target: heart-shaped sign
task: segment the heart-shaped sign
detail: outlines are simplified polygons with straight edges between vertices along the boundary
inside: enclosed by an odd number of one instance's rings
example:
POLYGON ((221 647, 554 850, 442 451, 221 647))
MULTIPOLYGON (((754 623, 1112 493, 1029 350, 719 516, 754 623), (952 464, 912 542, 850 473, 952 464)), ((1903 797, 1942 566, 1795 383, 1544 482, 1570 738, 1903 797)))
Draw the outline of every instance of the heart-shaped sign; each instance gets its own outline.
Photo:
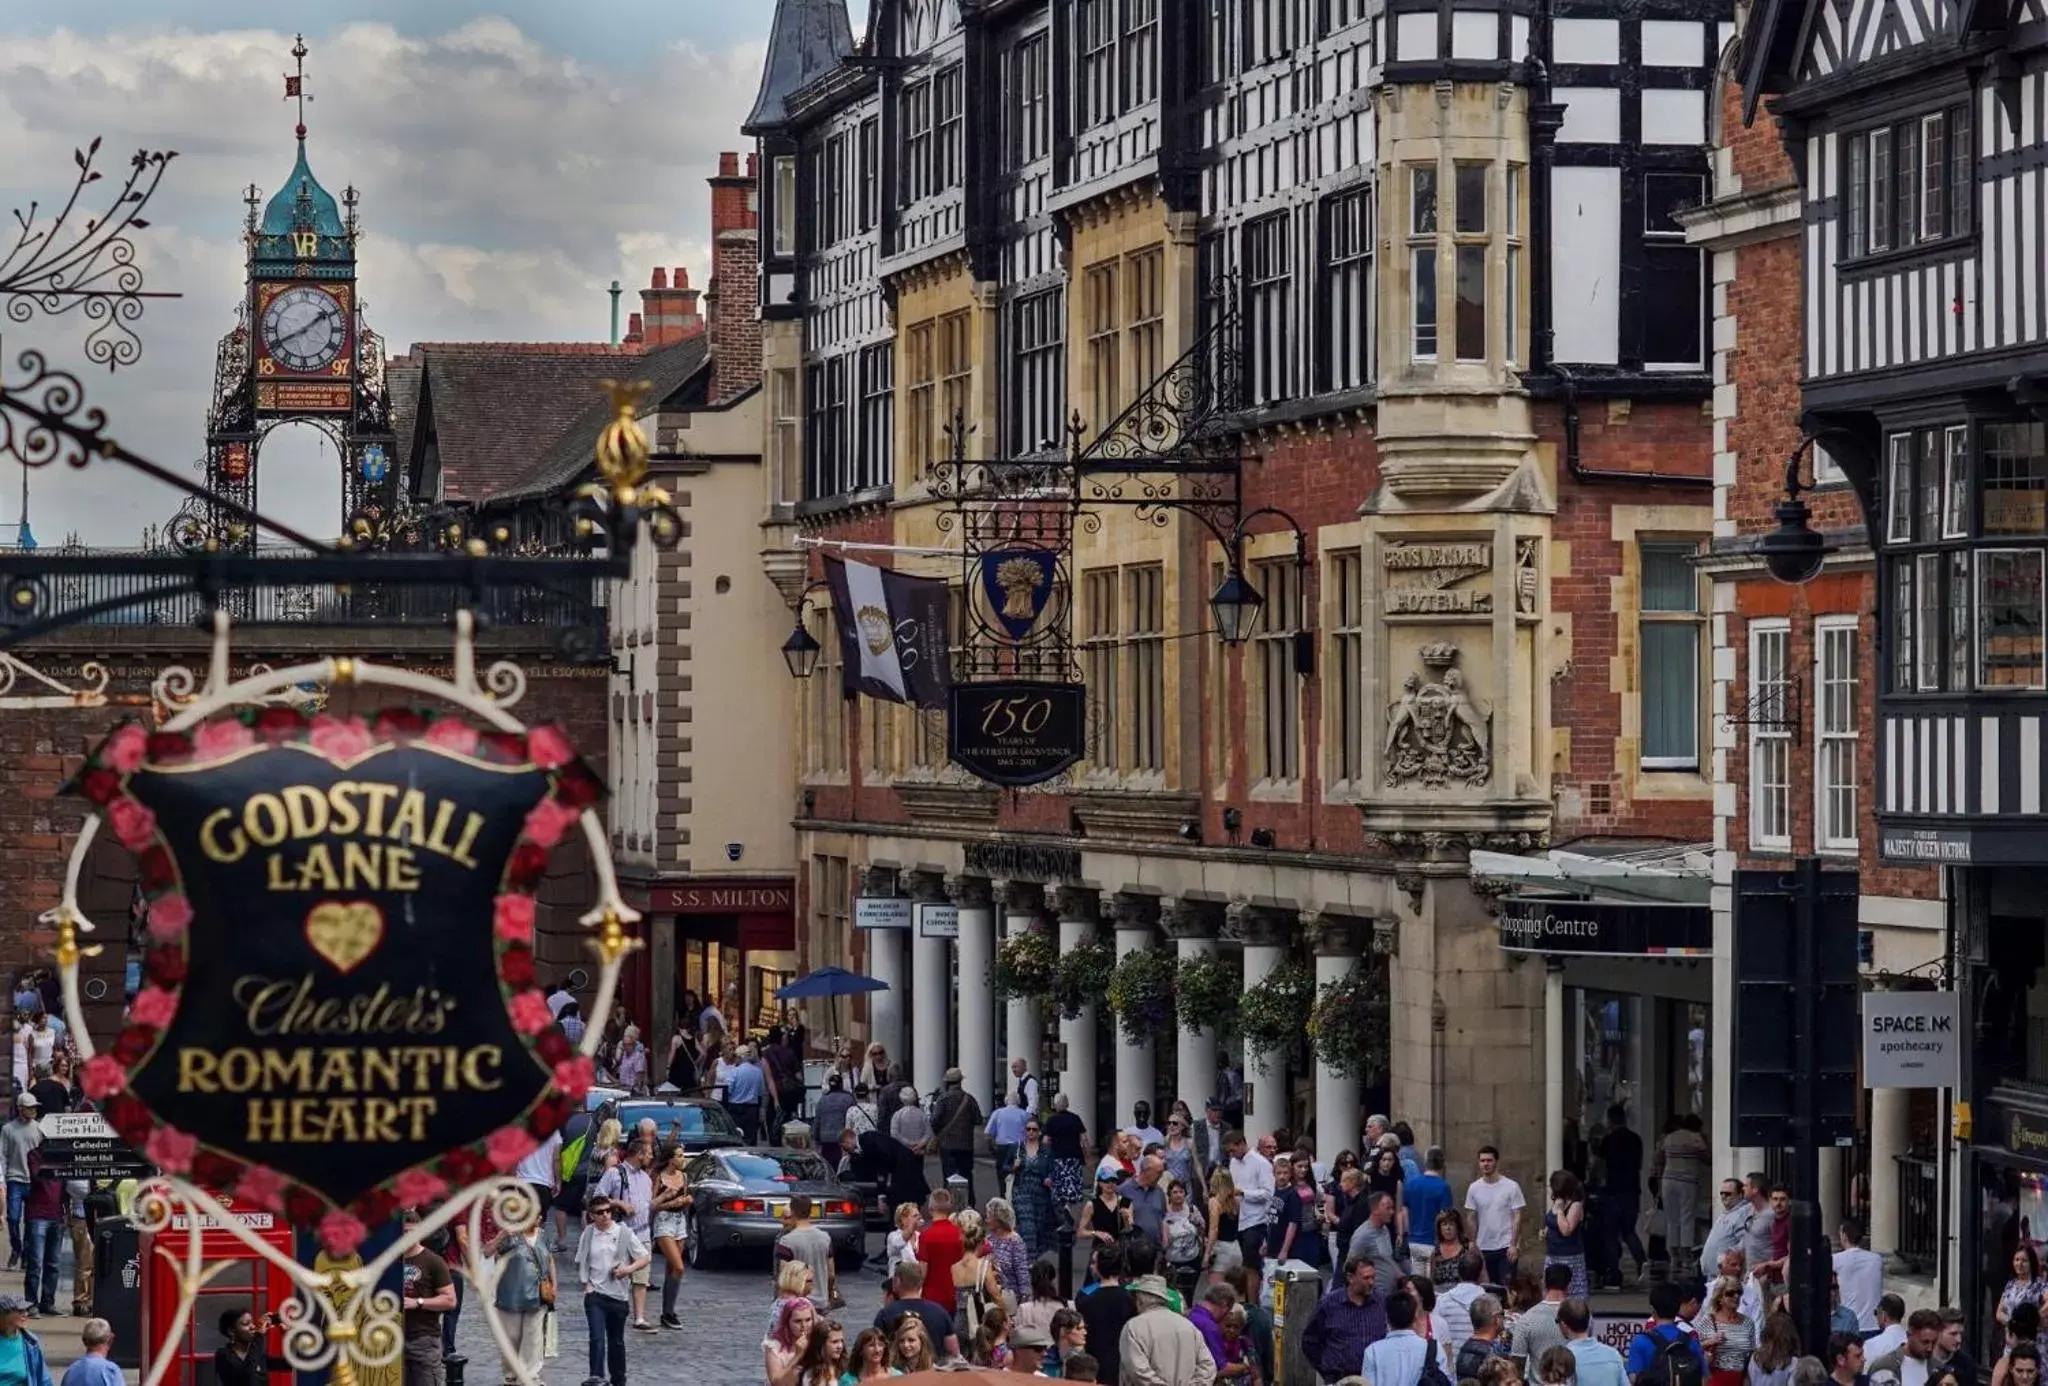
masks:
POLYGON ((383 912, 369 901, 336 902, 328 901, 315 906, 307 915, 305 925, 307 939, 312 948, 344 975, 351 972, 377 949, 385 934, 383 912))

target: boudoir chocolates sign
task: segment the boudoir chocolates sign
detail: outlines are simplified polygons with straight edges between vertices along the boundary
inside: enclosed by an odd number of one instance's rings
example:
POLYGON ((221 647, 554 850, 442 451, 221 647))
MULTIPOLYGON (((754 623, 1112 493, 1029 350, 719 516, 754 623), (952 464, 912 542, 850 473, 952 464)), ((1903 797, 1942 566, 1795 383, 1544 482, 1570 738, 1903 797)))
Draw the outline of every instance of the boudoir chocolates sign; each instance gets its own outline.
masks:
POLYGON ((550 853, 598 797, 598 784, 555 728, 513 734, 481 731, 458 718, 391 710, 368 722, 269 708, 202 724, 187 735, 122 727, 98 750, 79 782, 117 838, 137 855, 147 904, 146 980, 114 1051, 91 1060, 83 1078, 122 1136, 161 1167, 315 1223, 344 1208, 363 1223, 513 1165, 560 1125, 589 1084, 589 1068, 555 1026, 533 973, 534 894, 550 853))

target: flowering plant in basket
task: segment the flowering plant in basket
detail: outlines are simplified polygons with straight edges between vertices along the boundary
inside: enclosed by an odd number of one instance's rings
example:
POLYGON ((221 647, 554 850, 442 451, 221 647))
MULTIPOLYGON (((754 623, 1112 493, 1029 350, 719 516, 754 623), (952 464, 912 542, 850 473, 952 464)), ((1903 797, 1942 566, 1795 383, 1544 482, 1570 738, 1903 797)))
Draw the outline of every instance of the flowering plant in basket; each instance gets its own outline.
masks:
POLYGON ((1239 1031, 1248 1045, 1265 1050, 1284 1049, 1300 1040, 1308 1024, 1316 993, 1312 972, 1300 963, 1291 961, 1280 964, 1262 981, 1244 991, 1239 1008, 1239 1031))
POLYGON ((989 983, 999 999, 1044 997, 1052 993, 1058 981, 1059 962, 1056 942, 1043 930, 1028 930, 1006 938, 998 948, 990 972, 989 983))
POLYGON ((1389 1042, 1389 1010, 1383 985, 1361 969, 1344 978, 1324 984, 1319 991, 1307 1026, 1314 1056, 1340 1075, 1367 1080, 1387 1067, 1389 1042))
POLYGON ((1113 948, 1099 940, 1088 940, 1066 951, 1059 958, 1054 996, 1055 1004, 1062 1019, 1073 1019, 1079 1016, 1083 1007, 1104 997, 1110 987, 1110 979, 1116 964, 1113 948))
POLYGON ((1192 955, 1180 960, 1174 981, 1180 1017, 1189 1029, 1197 1031, 1207 1029, 1220 1036, 1237 1033, 1242 989, 1242 975, 1238 957, 1218 951, 1192 955))
POLYGON ((1176 959, 1164 949, 1146 947, 1133 950, 1118 961, 1108 983, 1108 1000, 1126 1037, 1137 1042, 1173 1029, 1176 1016, 1176 959))

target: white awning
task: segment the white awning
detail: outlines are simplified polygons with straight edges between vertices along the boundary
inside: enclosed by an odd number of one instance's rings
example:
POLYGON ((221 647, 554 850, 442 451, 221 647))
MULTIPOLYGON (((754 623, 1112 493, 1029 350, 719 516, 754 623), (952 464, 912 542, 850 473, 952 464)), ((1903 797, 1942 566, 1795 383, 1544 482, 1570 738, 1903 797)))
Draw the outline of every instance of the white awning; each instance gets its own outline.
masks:
POLYGON ((1610 852, 1554 849, 1544 854, 1524 856, 1480 850, 1470 852, 1470 873, 1476 879, 1527 885, 1532 892, 1593 899, 1640 900, 1703 904, 1709 901, 1712 884, 1712 848, 1705 844, 1679 844, 1610 852))

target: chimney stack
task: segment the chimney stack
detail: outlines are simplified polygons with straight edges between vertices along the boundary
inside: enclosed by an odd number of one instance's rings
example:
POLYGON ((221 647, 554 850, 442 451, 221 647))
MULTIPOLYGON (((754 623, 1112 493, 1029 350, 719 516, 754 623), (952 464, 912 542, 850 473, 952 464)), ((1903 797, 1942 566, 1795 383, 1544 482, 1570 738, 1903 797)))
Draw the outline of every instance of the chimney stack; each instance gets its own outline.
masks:
POLYGON ((627 334, 619 345, 636 349, 642 347, 644 334, 642 313, 634 312, 629 315, 627 334))
POLYGON ((761 338, 757 282, 759 264, 757 214, 754 202, 757 157, 749 153, 743 175, 737 151, 720 154, 718 175, 709 180, 712 192, 713 275, 704 301, 709 345, 713 359, 712 403, 733 399, 759 383, 761 375, 761 338))
POLYGON ((668 269, 657 267, 652 270, 650 287, 640 291, 643 307, 639 317, 645 322, 645 348, 654 350, 675 344, 701 333, 704 329, 698 306, 699 292, 689 287, 687 270, 682 267, 674 268, 672 282, 668 269))

